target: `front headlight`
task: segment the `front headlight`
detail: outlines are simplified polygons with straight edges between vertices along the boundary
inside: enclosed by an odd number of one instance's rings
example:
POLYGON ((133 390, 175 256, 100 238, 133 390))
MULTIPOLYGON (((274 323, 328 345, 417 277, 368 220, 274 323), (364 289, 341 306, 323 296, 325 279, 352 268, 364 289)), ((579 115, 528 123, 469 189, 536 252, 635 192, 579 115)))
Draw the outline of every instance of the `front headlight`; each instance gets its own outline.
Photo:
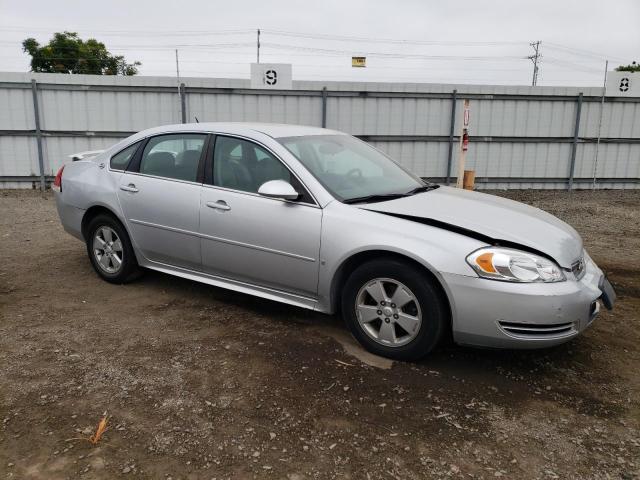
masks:
POLYGON ((527 283, 532 282, 558 282, 566 279, 564 274, 558 265, 552 261, 538 255, 510 248, 488 247, 477 250, 466 258, 467 263, 483 278, 506 281, 527 283))

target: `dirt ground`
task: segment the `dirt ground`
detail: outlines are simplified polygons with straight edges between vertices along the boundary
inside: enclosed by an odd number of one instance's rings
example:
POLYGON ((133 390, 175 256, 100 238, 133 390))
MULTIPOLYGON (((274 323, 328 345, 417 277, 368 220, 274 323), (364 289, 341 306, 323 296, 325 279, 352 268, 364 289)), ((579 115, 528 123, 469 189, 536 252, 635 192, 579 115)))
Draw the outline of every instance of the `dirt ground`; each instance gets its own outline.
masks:
POLYGON ((62 232, 51 195, 0 190, 0 479, 140 478, 167 479, 372 479, 465 478, 554 479, 640 479, 640 191, 555 192, 545 191, 496 192, 548 210, 573 225, 582 234, 591 256, 608 273, 620 296, 614 312, 605 312, 583 336, 563 346, 541 351, 492 351, 447 345, 419 363, 393 363, 362 354, 338 319, 152 272, 126 287, 103 283, 91 269, 83 244, 62 232), (85 441, 106 411, 110 427, 96 447, 85 441))

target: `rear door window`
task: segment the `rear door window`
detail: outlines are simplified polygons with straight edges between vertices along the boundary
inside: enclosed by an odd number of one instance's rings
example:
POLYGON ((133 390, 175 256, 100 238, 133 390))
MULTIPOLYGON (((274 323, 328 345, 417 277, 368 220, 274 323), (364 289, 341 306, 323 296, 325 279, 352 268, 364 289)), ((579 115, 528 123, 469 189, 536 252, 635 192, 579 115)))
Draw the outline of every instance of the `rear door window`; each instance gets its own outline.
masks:
POLYGON ((169 134, 151 138, 146 145, 141 158, 139 172, 143 174, 167 178, 194 182, 197 180, 199 163, 206 140, 206 134, 169 134))

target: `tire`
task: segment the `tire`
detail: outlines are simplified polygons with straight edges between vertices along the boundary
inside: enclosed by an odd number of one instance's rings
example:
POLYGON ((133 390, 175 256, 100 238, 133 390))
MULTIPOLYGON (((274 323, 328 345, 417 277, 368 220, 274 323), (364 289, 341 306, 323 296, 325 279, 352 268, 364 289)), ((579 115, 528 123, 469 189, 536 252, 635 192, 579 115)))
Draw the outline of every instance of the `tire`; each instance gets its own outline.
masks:
POLYGON ((105 281, 116 284, 128 283, 138 277, 141 272, 137 262, 129 236, 120 222, 112 216, 105 214, 100 214, 90 220, 86 230, 87 232, 86 243, 88 256, 95 271, 105 281))
POLYGON ((351 273, 344 286, 341 305, 343 318, 355 338, 369 351, 378 355, 398 360, 417 360, 429 353, 440 341, 449 325, 449 310, 438 285, 422 271, 408 262, 391 258, 370 261, 359 266, 351 273), (383 292, 379 291, 382 284, 383 292))

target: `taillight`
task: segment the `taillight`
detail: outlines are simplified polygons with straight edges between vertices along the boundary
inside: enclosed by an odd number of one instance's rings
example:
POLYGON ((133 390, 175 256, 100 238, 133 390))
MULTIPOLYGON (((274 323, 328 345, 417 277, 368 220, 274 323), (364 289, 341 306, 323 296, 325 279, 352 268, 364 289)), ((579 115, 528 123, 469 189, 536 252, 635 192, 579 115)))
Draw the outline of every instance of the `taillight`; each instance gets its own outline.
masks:
POLYGON ((61 184, 62 180, 62 175, 64 168, 64 164, 58 171, 55 177, 52 187, 51 187, 53 191, 61 192, 62 190, 61 184))

